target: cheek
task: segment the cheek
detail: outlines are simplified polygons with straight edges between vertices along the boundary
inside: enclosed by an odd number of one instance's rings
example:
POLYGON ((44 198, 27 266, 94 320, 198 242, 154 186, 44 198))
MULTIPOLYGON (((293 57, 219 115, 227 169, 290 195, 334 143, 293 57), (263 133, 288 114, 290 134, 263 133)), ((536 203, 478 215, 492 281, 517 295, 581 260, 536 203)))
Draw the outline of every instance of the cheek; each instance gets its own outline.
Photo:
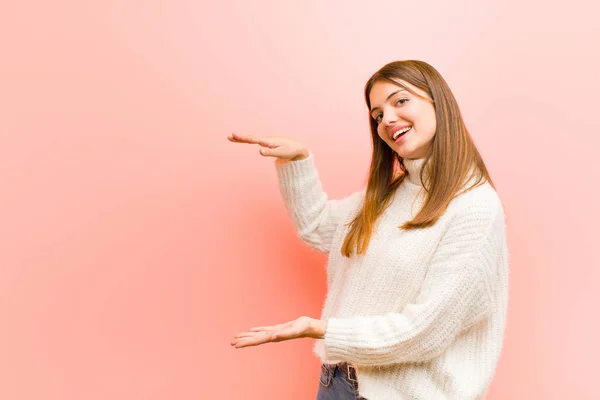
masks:
POLYGON ((432 131, 435 132, 436 128, 436 121, 435 110, 432 110, 430 116, 429 124, 430 126, 432 131))
POLYGON ((429 139, 434 136, 436 128, 435 123, 435 121, 427 120, 424 124, 423 128, 422 133, 425 138, 429 139))
POLYGON ((429 112, 420 117, 415 119, 415 124, 422 135, 429 137, 434 135, 436 128, 436 120, 434 112, 429 112))
POLYGON ((435 111, 432 106, 430 112, 428 116, 428 121, 427 121, 431 136, 432 135, 434 135, 436 130, 436 120, 435 111))

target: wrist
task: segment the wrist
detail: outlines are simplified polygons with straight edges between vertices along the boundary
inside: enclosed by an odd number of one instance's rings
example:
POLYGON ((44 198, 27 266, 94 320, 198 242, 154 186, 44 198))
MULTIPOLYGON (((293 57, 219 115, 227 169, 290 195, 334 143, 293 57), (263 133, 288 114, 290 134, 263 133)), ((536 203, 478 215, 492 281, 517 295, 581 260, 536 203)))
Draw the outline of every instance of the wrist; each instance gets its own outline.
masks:
POLYGON ((327 322, 326 320, 316 319, 312 319, 311 324, 311 337, 318 339, 322 339, 326 336, 325 335, 327 328, 327 322))
POLYGON ((309 157, 309 151, 306 149, 299 154, 290 160, 294 161, 298 161, 303 160, 309 157))

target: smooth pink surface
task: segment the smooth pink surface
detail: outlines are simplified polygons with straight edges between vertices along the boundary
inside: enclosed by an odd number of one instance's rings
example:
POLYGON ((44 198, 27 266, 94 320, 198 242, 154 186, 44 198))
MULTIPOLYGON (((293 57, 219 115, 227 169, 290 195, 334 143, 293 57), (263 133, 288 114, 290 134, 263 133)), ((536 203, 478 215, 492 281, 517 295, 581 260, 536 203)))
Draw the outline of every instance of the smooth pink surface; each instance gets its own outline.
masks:
POLYGON ((510 308, 504 353, 488 399, 597 399, 598 319, 600 264, 596 234, 599 221, 598 181, 600 33, 591 2, 571 1, 568 8, 539 1, 480 2, 475 0, 402 2, 292 1, 167 2, 162 1, 7 1, 0 9, 0 335, 0 399, 311 399, 316 394, 319 369, 310 338, 234 351, 228 344, 234 335, 253 326, 282 322, 304 315, 318 317, 325 293, 324 256, 309 250, 296 237, 280 199, 272 161, 258 155, 258 148, 228 143, 229 132, 292 136, 304 141, 314 151, 323 182, 332 197, 344 196, 364 183, 370 155, 367 113, 362 96, 364 82, 384 63, 400 59, 424 59, 439 69, 455 92, 469 128, 485 158, 506 207, 511 261, 510 308))

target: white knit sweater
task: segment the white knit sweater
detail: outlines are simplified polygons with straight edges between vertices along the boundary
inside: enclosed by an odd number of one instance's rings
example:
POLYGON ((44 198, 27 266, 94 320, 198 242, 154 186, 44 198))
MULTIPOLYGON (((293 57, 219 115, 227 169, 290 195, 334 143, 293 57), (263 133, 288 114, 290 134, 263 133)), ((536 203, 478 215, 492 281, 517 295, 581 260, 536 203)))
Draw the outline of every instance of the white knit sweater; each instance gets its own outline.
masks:
POLYGON ((308 159, 276 165, 282 196, 300 237, 304 242, 320 251, 329 253, 327 269, 327 295, 320 319, 329 320, 325 338, 316 341, 314 351, 324 363, 347 362, 356 368, 360 395, 370 400, 415 399, 422 400, 456 399, 460 400, 479 399, 483 397, 493 377, 502 348, 507 308, 508 280, 508 258, 503 207, 497 194, 488 182, 455 198, 439 221, 430 228, 404 231, 398 227, 416 215, 424 199, 424 190, 418 178, 424 160, 404 160, 409 175, 397 190, 391 203, 377 222, 366 254, 346 258, 341 255, 341 248, 348 229, 345 224, 351 220, 362 204, 364 189, 342 199, 329 200, 323 190, 311 153, 308 159))

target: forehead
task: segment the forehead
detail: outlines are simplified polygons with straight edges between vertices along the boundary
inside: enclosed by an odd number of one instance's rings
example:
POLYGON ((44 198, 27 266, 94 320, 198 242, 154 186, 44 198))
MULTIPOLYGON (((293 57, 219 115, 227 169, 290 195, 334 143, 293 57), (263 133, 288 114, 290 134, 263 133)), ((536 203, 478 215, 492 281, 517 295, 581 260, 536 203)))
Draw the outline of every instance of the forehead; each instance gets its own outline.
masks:
POLYGON ((418 88, 411 84, 403 80, 397 79, 395 83, 385 80, 379 80, 374 83, 369 94, 370 99, 372 107, 376 107, 384 103, 389 95, 395 92, 404 90, 407 94, 406 88, 410 90, 407 92, 412 91, 424 97, 428 97, 427 93, 418 88))

